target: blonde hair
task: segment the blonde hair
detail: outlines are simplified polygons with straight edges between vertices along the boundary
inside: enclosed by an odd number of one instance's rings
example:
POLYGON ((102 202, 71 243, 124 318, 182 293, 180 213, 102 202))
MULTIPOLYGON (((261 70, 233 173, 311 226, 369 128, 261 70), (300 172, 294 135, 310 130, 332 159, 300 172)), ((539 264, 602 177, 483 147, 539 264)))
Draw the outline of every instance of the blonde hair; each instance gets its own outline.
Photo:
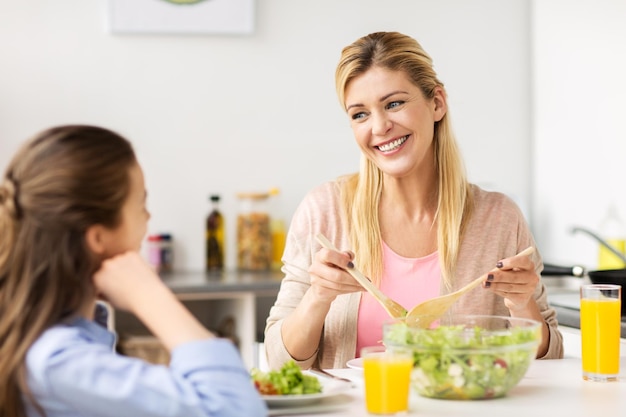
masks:
MULTIPOLYGON (((460 246, 463 229, 471 213, 472 201, 471 186, 468 182, 458 145, 452 130, 449 111, 434 125, 434 156, 438 182, 438 199, 435 220, 437 224, 437 243, 444 284, 450 287, 460 246)), ((425 98, 432 99, 438 86, 445 92, 442 82, 438 80, 430 57, 415 39, 397 32, 376 32, 363 37, 343 49, 335 74, 336 90, 341 105, 345 110, 345 91, 351 81, 374 67, 404 72, 421 91, 425 98)), ((347 177, 342 183, 342 212, 349 226, 350 234, 350 243, 356 255, 357 266, 374 279, 379 281, 383 269, 381 235, 378 208, 383 186, 383 174, 371 160, 362 155, 359 173, 347 177)))
POLYGON ((46 415, 33 399, 26 382, 25 359, 28 349, 46 329, 74 314, 96 295, 91 278, 102 262, 89 249, 84 237, 88 227, 97 223, 113 229, 121 220, 121 209, 130 189, 129 170, 136 161, 132 147, 124 138, 108 130, 89 126, 62 126, 44 131, 26 143, 12 159, 4 176, 0 181, 0 373, 3 379, 0 389, 0 417, 25 417, 25 411, 22 394, 27 396, 41 414, 46 415))

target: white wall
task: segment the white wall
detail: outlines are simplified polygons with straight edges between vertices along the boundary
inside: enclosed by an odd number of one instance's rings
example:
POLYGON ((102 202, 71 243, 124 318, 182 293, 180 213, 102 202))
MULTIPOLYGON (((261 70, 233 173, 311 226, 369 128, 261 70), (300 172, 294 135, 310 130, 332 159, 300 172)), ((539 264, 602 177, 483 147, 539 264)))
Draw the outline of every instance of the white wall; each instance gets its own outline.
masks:
POLYGON ((619 0, 540 0, 533 2, 532 14, 534 93, 533 109, 535 145, 533 151, 533 201, 532 210, 535 236, 539 240, 544 259, 562 263, 581 263, 594 269, 597 265, 597 243, 587 235, 570 233, 573 225, 581 226, 597 231, 609 205, 615 203, 622 219, 626 222, 626 127, 624 120, 626 89, 626 2, 619 0))
POLYGON ((416 37, 433 57, 437 71, 448 89, 451 113, 472 180, 516 197, 525 211, 530 199, 531 110, 529 0, 438 0, 320 0, 313 2, 297 0, 257 0, 255 33, 249 36, 187 35, 112 35, 105 30, 106 1, 64 0, 0 1, 0 168, 4 168, 20 142, 43 128, 64 123, 94 123, 114 129, 133 140, 147 177, 149 208, 153 211, 150 232, 170 231, 176 239, 176 269, 203 269, 203 229, 209 193, 221 193, 228 222, 229 246, 227 265, 234 267, 234 220, 237 207, 235 193, 281 187, 284 212, 289 217, 302 197, 312 186, 357 169, 359 156, 346 119, 335 97, 333 73, 342 47, 366 33, 382 30, 398 30, 416 37))

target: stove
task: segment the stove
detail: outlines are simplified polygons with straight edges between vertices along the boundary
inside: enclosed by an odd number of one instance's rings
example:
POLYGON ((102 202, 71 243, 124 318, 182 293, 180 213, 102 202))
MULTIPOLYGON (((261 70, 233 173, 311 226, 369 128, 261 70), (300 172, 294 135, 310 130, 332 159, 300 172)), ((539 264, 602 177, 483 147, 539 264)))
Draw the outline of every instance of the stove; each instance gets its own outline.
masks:
MULTIPOLYGON (((580 329, 580 295, 578 292, 574 293, 563 293, 549 294, 548 296, 549 304, 554 308, 557 313, 557 318, 559 325, 567 326, 580 329)), ((626 316, 621 317, 621 338, 626 338, 626 316)))

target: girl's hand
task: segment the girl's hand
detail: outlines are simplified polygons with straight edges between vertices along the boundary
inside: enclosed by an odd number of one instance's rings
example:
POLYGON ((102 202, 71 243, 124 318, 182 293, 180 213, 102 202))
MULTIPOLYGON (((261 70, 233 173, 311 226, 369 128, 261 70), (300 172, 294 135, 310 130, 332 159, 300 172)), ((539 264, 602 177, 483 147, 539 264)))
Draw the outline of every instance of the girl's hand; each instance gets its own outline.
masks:
POLYGON ((483 285, 484 288, 488 288, 495 293, 503 297, 506 306, 512 312, 526 310, 538 284, 540 279, 536 272, 534 263, 529 256, 515 256, 499 261, 496 266, 498 270, 489 274, 487 280, 483 285))
POLYGON ((99 296, 110 303, 115 307, 122 310, 132 311, 135 305, 141 298, 155 289, 161 287, 165 287, 164 283, 152 268, 137 252, 127 252, 106 260, 102 263, 101 267, 93 276, 94 284, 99 296))
POLYGON ((166 286, 161 279, 137 252, 127 252, 104 261, 100 269, 95 273, 93 278, 97 291, 116 308, 133 313, 161 342, 170 352, 177 346, 192 341, 209 339, 215 336, 209 331, 192 315, 166 286))
POLYGON ((352 262, 354 254, 348 251, 344 252, 338 252, 323 248, 316 253, 311 265, 308 270, 310 277, 312 290, 317 299, 331 303, 338 295, 356 292, 364 290, 362 286, 356 282, 346 269, 353 267, 352 262))

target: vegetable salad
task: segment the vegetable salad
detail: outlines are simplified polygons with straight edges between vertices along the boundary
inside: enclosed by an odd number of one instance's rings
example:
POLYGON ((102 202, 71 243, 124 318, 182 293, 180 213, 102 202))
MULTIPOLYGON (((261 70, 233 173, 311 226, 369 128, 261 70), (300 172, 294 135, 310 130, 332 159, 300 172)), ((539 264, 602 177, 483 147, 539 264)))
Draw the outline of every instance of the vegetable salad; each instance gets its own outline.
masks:
POLYGON ((303 374, 301 370, 294 361, 289 361, 284 364, 280 370, 275 371, 263 372, 255 368, 251 370, 251 377, 258 391, 263 395, 290 395, 313 394, 322 392, 322 387, 318 379, 311 375, 303 374))
POLYGON ((455 399, 479 399, 500 397, 507 393, 524 375, 535 356, 540 336, 539 327, 513 327, 499 331, 489 330, 480 327, 466 328, 462 325, 442 326, 428 330, 412 328, 400 322, 386 328, 385 345, 409 346, 413 349, 414 367, 411 378, 414 389, 421 395, 434 398, 455 399))

